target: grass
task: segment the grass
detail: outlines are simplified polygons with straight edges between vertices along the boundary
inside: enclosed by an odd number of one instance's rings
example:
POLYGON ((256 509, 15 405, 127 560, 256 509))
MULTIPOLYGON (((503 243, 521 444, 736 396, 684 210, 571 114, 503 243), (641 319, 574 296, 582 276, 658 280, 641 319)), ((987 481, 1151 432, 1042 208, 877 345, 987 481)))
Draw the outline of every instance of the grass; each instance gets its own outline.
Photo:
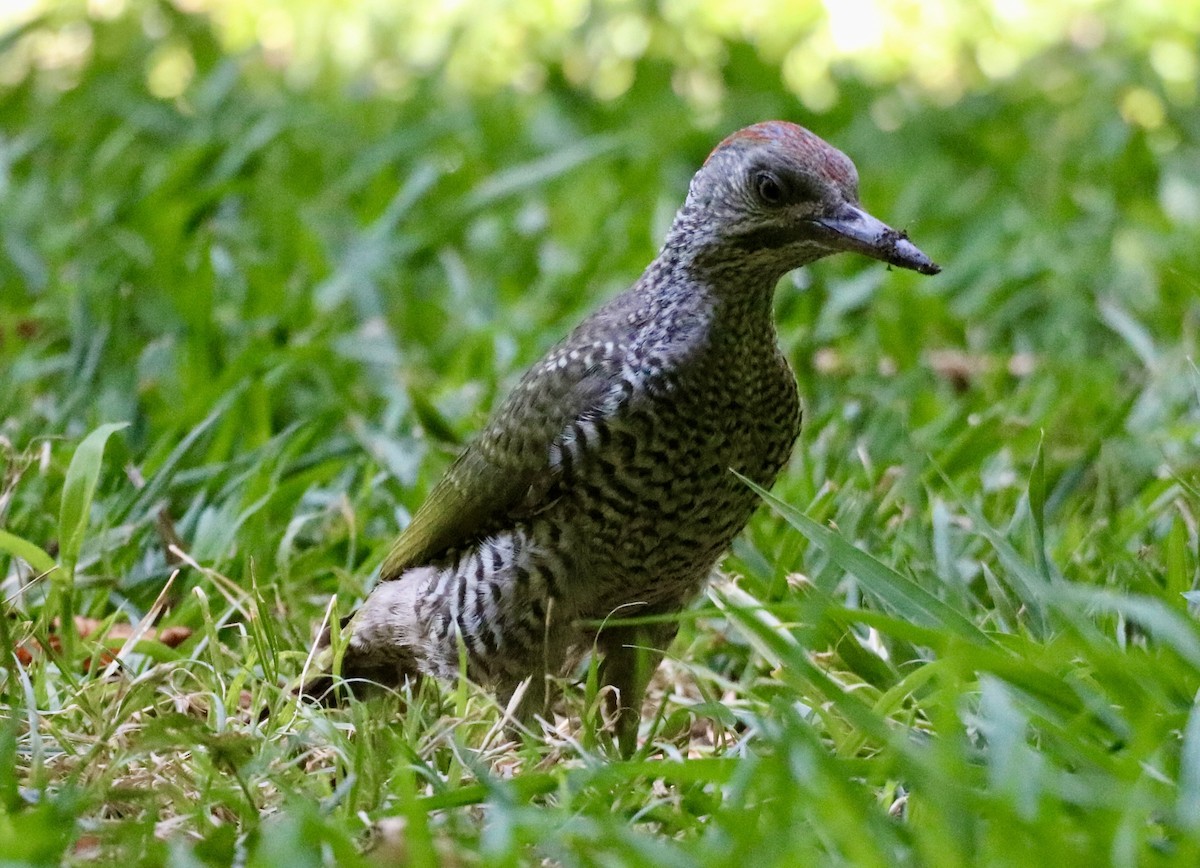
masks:
POLYGON ((723 70, 731 107, 703 126, 668 95, 670 71, 646 61, 624 98, 598 103, 551 74, 538 94, 468 96, 430 72, 403 101, 327 79, 289 87, 255 55, 225 56, 201 17, 172 13, 153 39, 133 14, 94 24, 94 54, 74 75, 44 70, 0 93, 0 563, 5 566, 0 738, 0 854, 15 864, 348 864, 408 859, 415 864, 774 864, 1193 864, 1200 855, 1200 635, 1193 612, 1200 560, 1200 375, 1194 366, 1200 311, 1196 113, 1164 96, 1162 125, 1139 128, 1117 110, 1129 87, 1159 88, 1134 48, 1053 49, 948 107, 836 71, 842 100, 819 116, 799 111, 774 72, 733 43, 723 70), (695 167, 724 132, 770 115, 799 119, 855 157, 869 209, 906 229, 946 270, 930 281, 846 256, 820 263, 779 287, 780 337, 801 382, 806 425, 792 462, 706 596, 683 615, 634 759, 615 759, 587 673, 571 683, 547 731, 509 742, 489 697, 462 682, 324 711, 290 705, 283 685, 303 668, 315 625, 359 601, 395 532, 518 373, 588 310, 633 280, 651 257, 695 167), (142 71, 166 43, 188 46, 197 74, 179 101, 150 96, 142 71), (861 108, 886 98, 903 122, 884 134, 861 108), (179 645, 150 638, 174 626, 179 645))

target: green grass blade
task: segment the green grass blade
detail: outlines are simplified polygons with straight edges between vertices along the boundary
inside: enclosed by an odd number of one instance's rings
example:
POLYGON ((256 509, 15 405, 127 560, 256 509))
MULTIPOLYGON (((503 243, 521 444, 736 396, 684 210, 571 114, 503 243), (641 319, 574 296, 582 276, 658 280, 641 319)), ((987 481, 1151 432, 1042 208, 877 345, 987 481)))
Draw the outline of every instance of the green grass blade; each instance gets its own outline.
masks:
POLYGON ((988 644, 991 640, 970 620, 912 580, 859 549, 744 477, 740 477, 777 513, 812 542, 820 547, 843 569, 855 576, 866 591, 889 606, 899 615, 923 626, 947 629, 974 643, 988 644))
POLYGON ((52 557, 42 548, 31 542, 6 531, 0 530, 0 551, 4 551, 25 561, 39 574, 46 575, 57 569, 57 565, 52 557))
POLYGON ((127 427, 129 423, 111 423, 102 425, 87 435, 77 448, 68 467, 61 498, 59 522, 60 560, 63 568, 62 579, 68 584, 73 582, 75 568, 89 518, 89 512, 102 465, 104 449, 109 438, 112 434, 127 427))
POLYGON ((1006 568, 1010 584, 1018 597, 1031 613, 1032 622, 1038 635, 1045 636, 1049 630, 1045 618, 1045 610, 1048 584, 1042 573, 1028 563, 1000 531, 985 518, 983 514, 963 493, 948 476, 942 473, 942 479, 970 519, 975 529, 982 533, 995 550, 1002 565, 1006 568))
MULTIPOLYGON (((1200 671, 1200 625, 1170 608, 1158 598, 1117 592, 1108 589, 1076 586, 1065 586, 1061 589, 1057 603, 1059 610, 1075 605, 1086 609, 1122 615, 1125 619, 1138 625, 1155 640, 1172 649, 1197 670, 1200 671)), ((1079 617, 1077 613, 1067 613, 1074 619, 1079 617)))
POLYGON ((1176 818, 1180 825, 1193 832, 1200 832, 1200 695, 1188 716, 1188 720, 1184 730, 1180 755, 1180 769, 1178 791, 1176 802, 1176 818))
POLYGON ((1033 528, 1033 543, 1037 567, 1045 583, 1050 583, 1053 579, 1046 551, 1045 528, 1045 513, 1046 491, 1043 441, 1039 441, 1035 458, 1031 472, 1027 490, 1033 528))

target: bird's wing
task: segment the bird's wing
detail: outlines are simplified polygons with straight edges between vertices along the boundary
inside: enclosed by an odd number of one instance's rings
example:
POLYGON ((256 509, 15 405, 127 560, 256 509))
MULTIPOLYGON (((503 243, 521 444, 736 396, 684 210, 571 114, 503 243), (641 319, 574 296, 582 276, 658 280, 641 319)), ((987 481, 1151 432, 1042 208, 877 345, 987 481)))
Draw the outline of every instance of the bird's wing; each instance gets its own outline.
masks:
POLYGON ((427 562, 451 549, 487 535, 512 520, 538 511, 549 505, 558 469, 555 457, 574 422, 612 413, 621 392, 620 381, 610 364, 564 350, 550 355, 526 374, 479 435, 447 470, 390 550, 381 570, 381 580, 398 579, 407 569, 427 562))

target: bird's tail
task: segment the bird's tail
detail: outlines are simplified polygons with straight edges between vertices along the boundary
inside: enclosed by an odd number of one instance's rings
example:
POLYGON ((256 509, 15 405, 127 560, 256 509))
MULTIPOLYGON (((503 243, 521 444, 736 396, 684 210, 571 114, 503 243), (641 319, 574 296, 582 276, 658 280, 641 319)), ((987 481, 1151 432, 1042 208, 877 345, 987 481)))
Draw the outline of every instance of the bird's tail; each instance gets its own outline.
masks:
MULTIPOLYGON (((315 644, 313 659, 289 692, 295 698, 327 707, 336 706, 350 696, 362 696, 373 688, 398 688, 407 683, 415 684, 421 676, 417 652, 423 633, 416 619, 417 598, 425 584, 419 580, 422 576, 407 574, 403 578, 384 582, 376 587, 356 612, 340 621, 338 635, 349 637, 347 642, 335 641, 332 626, 324 629, 315 644), (335 644, 340 652, 340 666, 336 659, 335 644)), ((421 568, 434 576, 433 568, 421 568)))
MULTIPOLYGON (((338 707, 351 697, 361 698, 380 688, 399 688, 407 682, 416 686, 421 676, 415 658, 405 647, 392 647, 387 649, 388 653, 380 656, 377 649, 363 648, 354 641, 354 635, 344 650, 340 666, 336 663, 332 640, 332 630, 327 627, 316 640, 316 648, 312 662, 286 691, 297 700, 328 708, 338 707)), ((353 630, 353 615, 342 619, 340 627, 344 630, 353 630)), ((260 722, 270 715, 270 708, 264 708, 259 716, 260 722)))
POLYGON ((360 698, 379 688, 399 688, 407 682, 416 685, 421 677, 414 658, 406 654, 395 654, 386 661, 369 660, 349 647, 342 660, 339 673, 334 672, 333 653, 327 648, 318 656, 322 665, 316 668, 316 674, 301 681, 292 689, 301 699, 326 707, 338 706, 351 696, 360 698))

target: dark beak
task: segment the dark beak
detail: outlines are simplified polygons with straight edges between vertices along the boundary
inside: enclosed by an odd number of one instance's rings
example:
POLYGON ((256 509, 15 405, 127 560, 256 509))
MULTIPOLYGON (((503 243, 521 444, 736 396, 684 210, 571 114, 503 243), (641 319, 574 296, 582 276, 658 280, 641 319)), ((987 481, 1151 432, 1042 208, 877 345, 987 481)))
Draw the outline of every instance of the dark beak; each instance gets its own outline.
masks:
POLYGON ((913 270, 926 275, 932 275, 940 272, 940 267, 909 241, 906 233, 893 229, 857 206, 845 202, 830 216, 817 218, 812 222, 824 231, 830 244, 840 250, 857 252, 902 268, 913 270))

